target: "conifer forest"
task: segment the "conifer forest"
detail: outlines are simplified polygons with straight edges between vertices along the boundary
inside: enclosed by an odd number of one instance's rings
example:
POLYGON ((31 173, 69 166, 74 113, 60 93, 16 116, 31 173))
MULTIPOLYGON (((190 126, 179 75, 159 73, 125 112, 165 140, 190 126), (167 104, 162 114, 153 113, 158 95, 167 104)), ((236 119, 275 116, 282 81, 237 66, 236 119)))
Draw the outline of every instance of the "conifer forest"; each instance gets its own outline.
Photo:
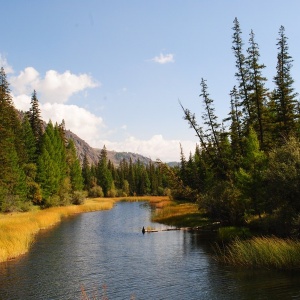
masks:
POLYGON ((277 39, 273 45, 277 48, 276 71, 273 77, 268 79, 263 75, 265 66, 261 61, 259 46, 255 40, 255 34, 251 30, 247 44, 243 40, 242 32, 238 19, 233 21, 232 50, 235 60, 235 75, 236 85, 228 88, 228 114, 227 118, 220 120, 215 112, 214 101, 210 98, 208 82, 204 78, 200 79, 199 99, 203 109, 199 118, 191 111, 180 103, 184 119, 195 133, 199 141, 193 153, 185 157, 181 148, 181 159, 178 166, 171 167, 160 161, 145 164, 123 160, 117 167, 108 159, 105 145, 101 151, 97 165, 91 165, 86 157, 80 163, 73 140, 66 140, 64 120, 61 124, 45 123, 41 118, 37 91, 32 91, 30 111, 22 112, 15 109, 4 67, 0 72, 0 212, 27 211, 34 205, 44 207, 79 204, 87 197, 122 197, 136 195, 169 195, 173 200, 195 202, 206 211, 208 217, 228 225, 245 226, 251 220, 254 227, 265 232, 283 236, 298 236, 300 232, 300 106, 299 97, 291 73, 293 59, 289 53, 288 38, 282 25, 279 29, 277 39), (272 89, 265 88, 268 81, 274 85, 272 89))

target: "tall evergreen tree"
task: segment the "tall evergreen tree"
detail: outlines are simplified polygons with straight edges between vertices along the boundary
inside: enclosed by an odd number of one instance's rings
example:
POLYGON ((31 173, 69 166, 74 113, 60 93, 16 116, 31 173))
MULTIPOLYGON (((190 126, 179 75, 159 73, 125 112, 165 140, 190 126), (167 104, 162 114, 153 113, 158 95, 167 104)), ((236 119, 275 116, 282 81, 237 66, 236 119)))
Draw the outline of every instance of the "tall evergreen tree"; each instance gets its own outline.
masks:
POLYGON ((83 188, 83 182, 82 171, 79 160, 77 156, 75 145, 73 140, 70 139, 67 146, 67 157, 68 173, 69 173, 72 190, 72 192, 77 191, 81 191, 83 188))
POLYGON ((112 187, 113 181, 112 175, 109 169, 108 168, 108 164, 107 151, 105 145, 104 146, 101 151, 97 167, 97 178, 98 184, 102 189, 105 196, 108 196, 110 191, 112 187))
POLYGON ((244 44, 241 35, 242 33, 239 22, 237 18, 235 18, 233 24, 234 22, 233 31, 234 29, 232 50, 233 50, 236 60, 236 66, 237 70, 235 74, 238 82, 238 93, 241 98, 241 104, 246 119, 251 118, 251 113, 249 95, 249 69, 246 58, 243 52, 243 48, 244 44))
POLYGON ((92 174, 91 169, 87 156, 86 152, 84 155, 82 166, 82 173, 84 185, 84 189, 88 191, 92 188, 92 174))
POLYGON ((238 96, 236 87, 234 85, 234 87, 230 94, 231 98, 230 102, 231 106, 230 118, 226 119, 231 121, 230 129, 230 133, 229 131, 231 141, 232 153, 237 160, 243 153, 243 148, 242 139, 243 135, 241 125, 241 113, 239 110, 238 96))
POLYGON ((253 31, 251 30, 249 42, 249 47, 247 50, 248 55, 247 60, 249 67, 249 83, 250 85, 249 98, 251 117, 249 118, 248 129, 251 125, 256 131, 260 142, 260 146, 263 150, 264 146, 264 140, 265 130, 267 126, 266 123, 267 118, 266 115, 266 102, 267 90, 265 87, 265 82, 268 80, 262 75, 262 71, 266 65, 260 64, 259 60, 260 56, 258 44, 255 41, 255 36, 253 31))
POLYGON ((27 156, 27 162, 31 163, 35 163, 37 160, 37 149, 36 140, 32 130, 32 128, 30 124, 27 116, 25 115, 22 121, 22 130, 24 143, 27 156))
POLYGON ((37 149, 39 148, 39 143, 41 139, 43 132, 43 122, 41 118, 41 113, 39 107, 39 102, 38 100, 36 91, 34 89, 31 99, 31 105, 30 109, 28 113, 29 119, 35 139, 36 139, 37 149))
POLYGON ((0 70, 0 163, 1 167, 0 176, 0 203, 3 210, 9 210, 13 209, 17 206, 19 201, 24 201, 27 193, 26 178, 24 171, 22 167, 26 160, 25 150, 23 145, 22 136, 21 123, 13 104, 8 83, 5 72, 3 67, 0 70))
POLYGON ((207 85, 205 80, 202 78, 200 83, 201 87, 201 92, 200 97, 202 97, 205 110, 202 116, 204 122, 207 126, 206 134, 205 135, 210 144, 212 144, 219 154, 220 155, 221 155, 221 151, 219 142, 220 136, 220 129, 221 125, 219 124, 217 120, 217 116, 215 114, 214 102, 213 101, 209 96, 207 85))
POLYGON ((66 151, 65 144, 62 138, 61 134, 57 125, 54 127, 51 121, 48 124, 42 137, 41 146, 41 152, 38 158, 37 164, 38 168, 37 181, 41 184, 43 198, 47 203, 47 205, 56 205, 63 204, 61 201, 65 203, 65 199, 60 199, 58 202, 52 203, 51 196, 58 196, 64 197, 69 192, 69 188, 67 182, 65 181, 67 177, 67 172, 66 151))
POLYGON ((275 122, 275 130, 277 136, 282 136, 287 137, 291 132, 296 132, 297 122, 297 107, 298 103, 296 98, 298 94, 294 90, 293 85, 294 81, 291 75, 292 62, 293 62, 292 58, 288 52, 289 49, 287 41, 288 39, 285 34, 285 29, 282 25, 279 30, 279 36, 277 40, 277 47, 278 51, 277 58, 277 64, 276 68, 277 72, 276 76, 274 77, 275 89, 273 94, 273 98, 275 106, 275 113, 276 117, 275 122))

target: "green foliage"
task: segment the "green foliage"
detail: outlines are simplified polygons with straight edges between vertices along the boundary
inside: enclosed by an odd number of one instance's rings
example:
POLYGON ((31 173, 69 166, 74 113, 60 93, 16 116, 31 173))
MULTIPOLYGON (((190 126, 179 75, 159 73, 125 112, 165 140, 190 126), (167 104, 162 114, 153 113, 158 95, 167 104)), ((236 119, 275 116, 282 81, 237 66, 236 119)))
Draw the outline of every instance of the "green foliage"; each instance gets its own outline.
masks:
POLYGON ((107 151, 105 145, 101 151, 97 168, 96 173, 97 171, 97 182, 100 187, 101 185, 102 191, 103 189, 104 196, 108 196, 111 189, 112 188, 113 180, 111 172, 108 167, 107 151))
POLYGON ((287 219, 291 220, 291 216, 298 214, 300 211, 300 142, 296 138, 292 137, 283 145, 275 149, 269 153, 269 161, 268 168, 265 172, 265 183, 268 188, 267 200, 269 204, 273 209, 277 208, 283 211, 289 212, 293 215, 287 217, 287 219))
POLYGON ((206 81, 201 79, 201 95, 203 99, 204 109, 202 113, 203 127, 198 124, 194 113, 182 107, 184 114, 184 118, 195 132, 200 143, 195 152, 187 161, 181 148, 181 161, 180 168, 176 172, 177 178, 170 181, 173 195, 179 196, 181 191, 186 191, 190 189, 192 193, 186 194, 192 202, 195 194, 200 207, 205 209, 210 217, 219 221, 224 224, 239 226, 249 224, 269 234, 274 233, 281 235, 298 235, 300 231, 297 221, 300 211, 300 177, 299 104, 295 99, 297 95, 292 85, 294 81, 290 74, 292 58, 288 53, 287 39, 283 27, 279 29, 277 65, 277 73, 274 77, 275 89, 271 92, 264 86, 267 80, 262 73, 265 67, 260 61, 259 47, 255 40, 254 32, 250 31, 249 46, 245 54, 243 50, 242 34, 239 22, 234 19, 233 49, 236 61, 236 74, 237 84, 230 93, 230 116, 223 121, 231 123, 227 128, 220 125, 214 112, 213 101, 209 96, 206 81))
POLYGON ((72 195, 71 196, 71 200, 72 204, 79 205, 83 204, 85 199, 86 199, 87 195, 87 192, 85 191, 74 191, 72 195))
POLYGON ((104 197, 104 195, 103 191, 101 187, 96 185, 97 186, 92 187, 90 190, 89 189, 88 196, 93 198, 100 197, 104 197))
POLYGON ((249 229, 250 228, 243 227, 239 227, 230 226, 226 227, 222 227, 218 229, 218 239, 222 240, 220 241, 228 242, 237 238, 243 239, 252 237, 251 236, 251 233, 249 229))
POLYGON ((74 143, 72 140, 68 140, 67 153, 67 158, 68 172, 70 177, 71 183, 72 191, 81 191, 83 188, 83 182, 82 171, 79 160, 77 157, 76 150, 74 143))

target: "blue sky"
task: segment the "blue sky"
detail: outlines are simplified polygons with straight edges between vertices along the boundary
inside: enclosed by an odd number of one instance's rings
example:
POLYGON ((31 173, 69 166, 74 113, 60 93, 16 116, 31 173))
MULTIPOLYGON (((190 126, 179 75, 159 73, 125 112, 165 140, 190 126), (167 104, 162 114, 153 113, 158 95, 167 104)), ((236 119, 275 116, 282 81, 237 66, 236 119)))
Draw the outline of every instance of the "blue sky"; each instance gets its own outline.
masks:
POLYGON ((277 38, 280 25, 285 27, 289 45, 289 52, 294 60, 292 74, 295 80, 295 89, 300 92, 300 37, 299 22, 300 0, 274 0, 153 0, 149 1, 137 0, 9 0, 1 3, 1 20, 0 65, 5 67, 16 108, 28 110, 33 89, 37 91, 43 118, 47 121, 60 122, 64 119, 68 128, 94 147, 102 148, 105 143, 108 150, 135 152, 154 159, 160 158, 164 161, 180 160, 180 142, 187 156, 198 141, 194 133, 183 119, 183 114, 177 100, 194 112, 201 124, 202 101, 199 97, 201 77, 206 79, 210 96, 215 102, 215 110, 222 120, 229 112, 229 92, 235 84, 235 60, 231 49, 233 20, 237 16, 243 33, 244 49, 248 47, 249 33, 252 28, 260 50, 261 60, 266 66, 262 74, 268 78, 267 87, 273 88, 272 79, 276 72, 277 38))

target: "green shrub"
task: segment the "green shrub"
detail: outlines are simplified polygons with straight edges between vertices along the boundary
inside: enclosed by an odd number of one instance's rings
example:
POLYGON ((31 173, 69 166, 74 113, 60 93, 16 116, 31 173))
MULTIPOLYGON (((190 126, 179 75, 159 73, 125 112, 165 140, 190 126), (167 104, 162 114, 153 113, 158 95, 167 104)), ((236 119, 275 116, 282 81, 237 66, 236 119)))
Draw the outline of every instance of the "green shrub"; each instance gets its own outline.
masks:
POLYGON ((53 207, 56 206, 60 206, 60 197, 57 195, 52 195, 54 196, 50 196, 44 200, 44 204, 45 208, 53 207))
POLYGON ((96 186, 92 187, 89 191, 88 196, 94 198, 100 197, 104 197, 104 194, 102 188, 99 186, 96 186))
POLYGON ((72 204, 78 205, 83 204, 84 201, 87 196, 87 192, 85 191, 74 191, 74 192, 71 197, 72 204))
POLYGON ((249 229, 244 227, 237 227, 231 226, 229 227, 222 227, 218 229, 218 238, 223 241, 229 241, 234 239, 239 238, 243 239, 248 238, 251 236, 251 233, 249 229))

